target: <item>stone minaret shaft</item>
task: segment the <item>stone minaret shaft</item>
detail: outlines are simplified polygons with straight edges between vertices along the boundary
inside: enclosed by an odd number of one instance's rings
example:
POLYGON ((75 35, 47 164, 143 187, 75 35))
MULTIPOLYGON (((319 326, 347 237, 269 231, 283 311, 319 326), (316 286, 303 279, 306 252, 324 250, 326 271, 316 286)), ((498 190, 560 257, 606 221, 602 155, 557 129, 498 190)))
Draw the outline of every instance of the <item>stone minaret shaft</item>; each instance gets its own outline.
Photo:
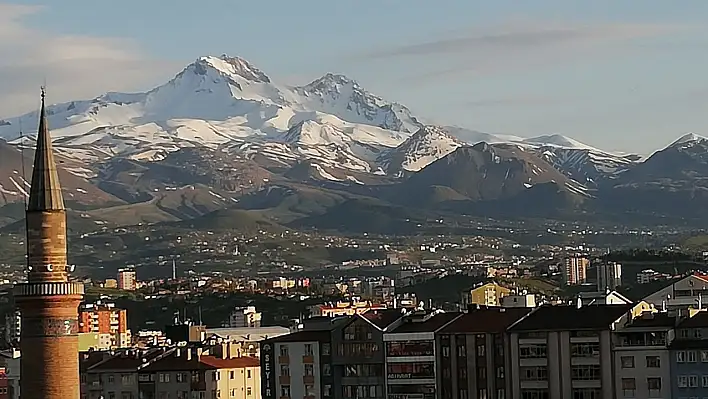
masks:
POLYGON ((20 394, 23 399, 80 399, 78 339, 78 308, 84 292, 82 283, 69 282, 67 274, 66 214, 45 113, 44 94, 42 89, 42 100, 30 192, 26 211, 27 249, 27 283, 18 284, 15 289, 15 299, 22 316, 20 340, 21 358, 20 394))

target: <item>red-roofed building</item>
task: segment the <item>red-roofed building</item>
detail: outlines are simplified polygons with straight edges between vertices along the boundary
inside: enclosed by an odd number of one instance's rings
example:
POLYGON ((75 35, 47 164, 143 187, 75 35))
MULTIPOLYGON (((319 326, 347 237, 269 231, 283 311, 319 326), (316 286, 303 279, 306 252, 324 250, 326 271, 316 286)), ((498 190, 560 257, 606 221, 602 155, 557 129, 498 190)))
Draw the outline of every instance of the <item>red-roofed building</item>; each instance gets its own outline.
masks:
POLYGON ((205 351, 200 348, 181 348, 122 351, 113 355, 102 354, 103 359, 96 359, 99 355, 95 352, 81 358, 87 364, 82 373, 82 396, 89 399, 106 398, 182 399, 203 398, 260 399, 260 360, 249 357, 235 357, 226 344, 205 351))

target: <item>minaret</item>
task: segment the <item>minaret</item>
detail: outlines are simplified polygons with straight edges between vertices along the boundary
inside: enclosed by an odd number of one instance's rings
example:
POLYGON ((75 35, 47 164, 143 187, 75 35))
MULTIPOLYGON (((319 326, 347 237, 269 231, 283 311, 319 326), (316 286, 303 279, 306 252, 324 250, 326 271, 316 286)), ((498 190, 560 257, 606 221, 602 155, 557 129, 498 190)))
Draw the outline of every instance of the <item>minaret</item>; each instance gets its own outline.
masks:
POLYGON ((58 174, 52 151, 52 144, 45 113, 45 93, 43 88, 37 140, 29 197, 26 211, 27 251, 27 282, 16 285, 14 293, 16 303, 22 314, 20 341, 21 359, 20 394, 23 399, 80 399, 80 390, 78 342, 78 308, 84 293, 83 284, 68 281, 67 271, 66 216, 58 174))

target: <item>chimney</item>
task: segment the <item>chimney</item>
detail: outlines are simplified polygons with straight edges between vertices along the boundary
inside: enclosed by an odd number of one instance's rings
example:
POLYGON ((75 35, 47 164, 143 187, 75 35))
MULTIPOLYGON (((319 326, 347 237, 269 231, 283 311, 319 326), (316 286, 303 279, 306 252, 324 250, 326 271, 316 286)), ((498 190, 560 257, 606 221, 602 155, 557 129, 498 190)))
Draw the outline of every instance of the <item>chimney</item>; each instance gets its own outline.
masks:
POLYGON ((577 302, 577 309, 579 309, 583 306, 582 302, 582 298, 579 296, 578 295, 577 302))
POLYGON ((187 348, 186 351, 186 355, 187 361, 191 361, 192 357, 192 350, 191 348, 187 348))
POLYGON ((221 345, 221 349, 220 354, 222 359, 228 359, 229 345, 228 343, 222 343, 221 345))

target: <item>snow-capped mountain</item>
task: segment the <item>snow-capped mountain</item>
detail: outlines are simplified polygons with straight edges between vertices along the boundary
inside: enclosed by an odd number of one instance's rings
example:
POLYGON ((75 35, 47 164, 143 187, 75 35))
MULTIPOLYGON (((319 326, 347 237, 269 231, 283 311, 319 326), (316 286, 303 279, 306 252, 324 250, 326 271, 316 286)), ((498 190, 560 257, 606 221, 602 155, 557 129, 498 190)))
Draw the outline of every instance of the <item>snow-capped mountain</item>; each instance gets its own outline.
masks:
POLYGON ((639 157, 634 155, 622 155, 614 154, 591 148, 566 148, 553 145, 543 145, 534 149, 537 155, 552 165, 567 176, 588 186, 593 187, 607 179, 612 179, 617 178, 618 174, 626 170, 638 162, 639 157))
MULTIPOLYGON (((157 159, 181 147, 226 145, 231 148, 253 149, 253 145, 237 146, 232 145, 244 141, 253 142, 257 148, 270 145, 275 148, 274 154, 298 157, 321 153, 331 162, 352 158, 351 166, 357 169, 368 169, 367 163, 377 157, 380 150, 397 146, 418 128, 419 124, 406 107, 386 101, 362 89, 358 83, 343 76, 329 74, 305 86, 291 87, 275 83, 264 73, 245 60, 224 56, 218 57, 201 57, 165 84, 145 93, 108 93, 88 101, 76 101, 47 107, 49 122, 58 146, 72 152, 80 149, 79 156, 98 158, 118 155, 141 159, 157 159), (337 144, 335 153, 326 148, 333 148, 331 138, 337 144)), ((33 112, 18 118, 6 119, 0 129, 0 137, 11 140, 19 138, 19 126, 36 126, 37 114, 33 112)))
MULTIPOLYGON (((525 148, 551 153, 546 159, 573 176, 587 164, 600 171, 615 169, 598 161, 611 155, 560 135, 543 136, 527 139, 511 135, 490 134, 453 126, 426 126, 403 105, 385 100, 367 91, 357 82, 342 75, 328 74, 303 86, 284 86, 244 59, 222 55, 201 57, 187 66, 168 82, 144 93, 107 93, 91 100, 69 102, 46 107, 57 152, 89 164, 100 162, 116 156, 145 161, 156 161, 181 148, 209 148, 248 158, 260 157, 288 168, 298 162, 309 160, 324 167, 367 173, 396 175, 402 171, 417 171, 465 144, 488 143, 514 143, 525 148)), ((4 119, 0 125, 0 137, 29 147, 33 146, 32 131, 20 137, 20 126, 32 129, 37 125, 37 113, 33 112, 17 118, 4 119)))
POLYGON ((379 165, 390 174, 395 174, 403 171, 412 172, 417 172, 433 162, 447 155, 460 147, 466 144, 449 134, 444 128, 435 126, 428 125, 421 128, 396 148, 384 152, 378 160, 379 165))

